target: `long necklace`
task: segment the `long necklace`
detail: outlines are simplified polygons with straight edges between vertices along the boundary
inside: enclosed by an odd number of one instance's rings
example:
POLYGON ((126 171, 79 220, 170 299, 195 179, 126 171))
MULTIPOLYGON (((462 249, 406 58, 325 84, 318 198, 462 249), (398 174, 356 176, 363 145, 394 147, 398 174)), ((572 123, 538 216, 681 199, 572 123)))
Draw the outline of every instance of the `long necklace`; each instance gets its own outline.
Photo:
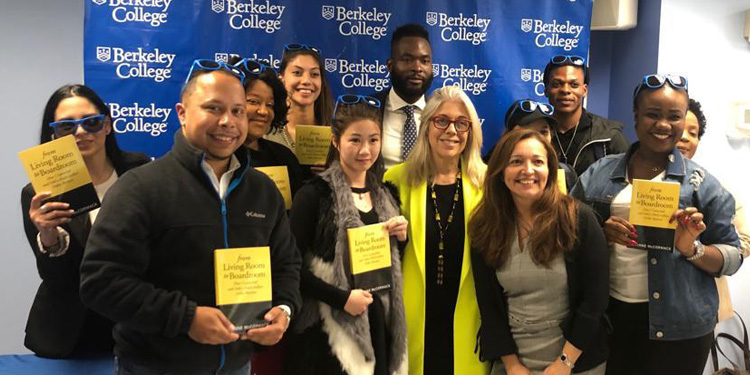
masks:
POLYGON ((445 227, 443 227, 441 220, 441 216, 438 210, 438 204, 433 182, 430 187, 430 193, 433 203, 435 211, 435 220, 438 226, 439 232, 438 254, 437 267, 437 285, 443 285, 444 279, 444 239, 450 224, 452 223, 457 203, 459 201, 461 189, 461 175, 462 177, 460 166, 456 176, 456 190, 454 194, 452 206, 445 227))
POLYGON ((562 162, 567 164, 568 162, 567 158, 567 154, 570 150, 571 146, 574 141, 580 121, 578 122, 574 128, 574 131, 570 141, 568 144, 567 148, 564 150, 559 138, 558 132, 556 130, 555 133, 555 137, 560 148, 560 152, 562 153, 562 162))
POLYGON ((292 141, 291 138, 290 134, 288 134, 286 126, 281 130, 282 137, 286 143, 291 149, 295 149, 296 145, 296 142, 292 141))

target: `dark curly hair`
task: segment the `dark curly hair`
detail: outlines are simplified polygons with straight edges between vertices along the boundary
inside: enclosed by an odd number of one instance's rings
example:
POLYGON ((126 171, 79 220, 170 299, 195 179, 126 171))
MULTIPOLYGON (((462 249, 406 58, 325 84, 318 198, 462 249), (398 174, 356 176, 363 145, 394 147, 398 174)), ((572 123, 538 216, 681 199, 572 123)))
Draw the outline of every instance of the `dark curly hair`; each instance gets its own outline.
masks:
MULTIPOLYGON (((241 65, 237 67, 245 74, 244 86, 246 93, 256 80, 260 80, 269 86, 272 90, 274 101, 273 109, 274 113, 274 118, 269 127, 268 133, 282 129, 287 122, 287 113, 289 108, 287 102, 287 92, 283 84, 279 78, 275 70, 268 68, 259 74, 250 73, 241 65)), ((229 65, 234 65, 243 59, 238 56, 233 56, 228 61, 229 65)), ((255 60, 263 65, 270 65, 262 60, 255 60)))
POLYGON ((698 121, 699 127, 698 138, 700 139, 703 135, 705 133, 707 121, 702 109, 700 102, 690 98, 688 104, 688 111, 693 113, 696 117, 698 121))

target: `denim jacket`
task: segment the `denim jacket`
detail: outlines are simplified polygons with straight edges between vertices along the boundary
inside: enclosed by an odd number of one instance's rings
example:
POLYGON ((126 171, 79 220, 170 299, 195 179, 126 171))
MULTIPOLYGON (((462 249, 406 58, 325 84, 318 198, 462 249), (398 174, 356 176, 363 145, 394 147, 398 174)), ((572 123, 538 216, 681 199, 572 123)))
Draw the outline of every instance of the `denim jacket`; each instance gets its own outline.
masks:
MULTIPOLYGON (((698 337, 707 334, 713 330, 717 322, 718 297, 714 279, 716 275, 712 275, 696 267, 677 251, 668 252, 648 250, 649 338, 656 340, 680 340, 698 337)), ((665 179, 680 183, 679 208, 696 207, 703 215, 707 228, 698 238, 703 244, 718 247, 725 261, 719 274, 730 275, 737 271, 742 262, 738 236, 732 223, 735 207, 734 199, 721 185, 718 180, 693 161, 684 158, 675 147, 666 170, 665 179)), ((636 141, 627 153, 608 156, 599 160, 588 168, 571 191, 571 195, 590 205, 598 215, 601 226, 610 216, 611 204, 617 194, 627 186, 627 162, 639 145, 636 141)))

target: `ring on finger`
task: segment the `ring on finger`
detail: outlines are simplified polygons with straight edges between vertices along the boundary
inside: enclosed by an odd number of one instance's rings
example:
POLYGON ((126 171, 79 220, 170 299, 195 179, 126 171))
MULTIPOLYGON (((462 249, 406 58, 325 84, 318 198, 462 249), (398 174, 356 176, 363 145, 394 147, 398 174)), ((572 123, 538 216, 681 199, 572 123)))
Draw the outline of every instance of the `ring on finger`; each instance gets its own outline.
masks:
POLYGON ((43 213, 46 213, 47 212, 47 208, 46 204, 43 204, 40 208, 39 210, 43 213))

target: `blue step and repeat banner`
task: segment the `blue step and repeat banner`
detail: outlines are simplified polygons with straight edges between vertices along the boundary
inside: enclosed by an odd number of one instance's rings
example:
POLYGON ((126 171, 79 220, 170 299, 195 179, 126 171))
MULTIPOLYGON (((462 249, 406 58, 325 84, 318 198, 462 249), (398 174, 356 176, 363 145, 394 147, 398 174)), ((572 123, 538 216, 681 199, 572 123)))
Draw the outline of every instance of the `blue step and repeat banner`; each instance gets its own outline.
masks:
POLYGON ((304 0, 85 0, 84 51, 84 83, 97 91, 110 106, 119 142, 124 149, 141 151, 157 157, 168 151, 179 124, 174 108, 191 63, 196 58, 226 60, 230 55, 266 59, 278 68, 284 44, 304 43, 320 47, 334 95, 345 93, 365 94, 390 88, 390 78, 386 66, 393 30, 404 23, 420 23, 429 30, 433 52, 434 88, 450 85, 460 87, 471 96, 483 124, 486 151, 502 133, 504 112, 513 100, 529 97, 544 101, 542 75, 544 67, 551 56, 559 54, 588 55, 592 0, 514 0, 480 1, 430 0, 304 0))

